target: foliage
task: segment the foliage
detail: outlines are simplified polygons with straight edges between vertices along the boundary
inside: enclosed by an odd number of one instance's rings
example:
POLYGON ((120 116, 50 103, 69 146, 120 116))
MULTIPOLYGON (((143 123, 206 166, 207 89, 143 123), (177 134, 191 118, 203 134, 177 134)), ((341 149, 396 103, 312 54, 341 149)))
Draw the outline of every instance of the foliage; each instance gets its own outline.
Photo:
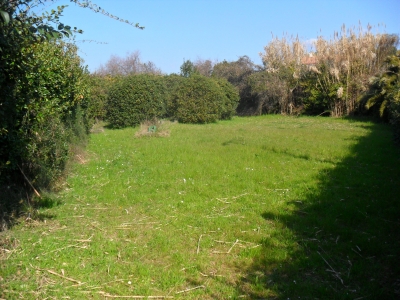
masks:
POLYGON ((181 66, 180 68, 181 72, 180 75, 184 77, 190 77, 190 76, 195 74, 199 74, 199 73, 194 64, 189 60, 185 60, 181 66))
POLYGON ((194 62, 195 71, 196 70, 198 74, 208 77, 209 77, 212 75, 214 63, 210 60, 208 59, 206 60, 199 58, 194 62))
POLYGON ((254 73, 248 77, 248 84, 251 88, 250 90, 255 100, 254 114, 273 113, 292 114, 295 107, 293 94, 287 86, 288 81, 287 79, 288 75, 283 73, 288 69, 281 69, 276 72, 267 72, 263 71, 254 73))
POLYGON ((305 66, 303 65, 302 60, 306 52, 305 47, 298 37, 289 37, 285 36, 280 39, 276 37, 264 48, 265 52, 260 54, 265 68, 266 75, 259 75, 256 77, 264 77, 266 81, 264 85, 260 85, 259 79, 252 78, 252 86, 255 91, 262 89, 259 95, 259 105, 263 104, 267 104, 275 110, 277 106, 280 113, 285 114, 298 114, 303 109, 303 104, 298 97, 302 94, 301 85, 301 81, 304 77, 305 66))
POLYGON ((393 98, 390 102, 389 106, 390 116, 390 122, 393 126, 395 139, 399 144, 400 142, 400 82, 398 79, 397 85, 398 86, 394 88, 393 93, 393 98))
MULTIPOLYGON (((91 10, 96 13, 99 13, 110 18, 123 23, 128 24, 136 28, 143 30, 146 27, 139 25, 139 23, 134 23, 128 20, 122 19, 117 16, 113 15, 107 11, 103 9, 96 4, 91 2, 92 1, 86 0, 81 1, 79 0, 69 0, 72 2, 83 8, 87 8, 91 10)), ((55 0, 50 0, 53 1, 57 1, 55 0)))
POLYGON ((231 99, 227 99, 227 94, 231 95, 231 91, 227 89, 221 89, 220 85, 213 79, 199 75, 192 75, 181 80, 172 93, 168 109, 169 116, 183 123, 207 123, 214 122, 222 118, 224 113, 226 118, 232 115, 231 110, 232 108, 231 99))
POLYGON ((106 120, 107 104, 108 92, 111 87, 117 79, 113 77, 109 76, 103 76, 96 74, 91 74, 88 79, 89 83, 90 91, 90 99, 89 103, 88 112, 91 118, 97 121, 106 120))
POLYGON ((226 80, 222 78, 218 78, 220 79, 215 79, 222 91, 225 96, 225 100, 223 106, 221 115, 221 119, 231 119, 235 114, 236 116, 236 109, 239 103, 240 98, 239 93, 237 88, 231 84, 226 80))
POLYGON ((146 63, 141 61, 140 54, 139 50, 134 52, 130 53, 124 58, 117 56, 112 56, 104 66, 102 65, 94 72, 98 75, 106 76, 119 76, 123 75, 144 74, 161 74, 161 70, 156 67, 154 63, 150 61, 146 63))
MULTIPOLYGON (((63 24, 61 18, 65 6, 60 6, 56 9, 39 15, 35 13, 35 8, 46 3, 42 0, 0 0, 0 171, 0 190, 5 186, 14 186, 13 190, 23 189, 23 183, 38 189, 45 188, 61 174, 73 144, 85 142, 91 122, 91 111, 89 107, 87 72, 81 65, 76 46, 63 42, 63 38, 70 38, 76 33, 82 33, 82 30, 63 24)), ((11 196, 23 194, 29 202, 30 197, 29 186, 24 193, 17 192, 8 193, 4 196, 9 205, 0 200, 0 211, 6 212, 8 208, 15 209, 22 198, 11 196)), ((80 6, 130 24, 135 27, 142 29, 139 25, 128 22, 112 15, 88 1, 70 0, 80 6)), ((1 200, 5 200, 1 192, 1 200)))
POLYGON ((237 110, 239 114, 243 115, 250 114, 254 114, 257 104, 256 96, 251 93, 251 88, 248 83, 249 83, 247 78, 258 70, 260 70, 260 67, 255 65, 248 56, 241 56, 237 61, 229 62, 224 60, 224 61, 215 65, 212 73, 212 77, 217 78, 223 78, 233 85, 237 88, 239 92, 240 100, 237 110))
POLYGON ((22 169, 40 186, 46 186, 60 174, 68 157, 69 144, 73 141, 83 139, 88 129, 89 124, 85 109, 88 105, 87 100, 87 83, 85 79, 85 70, 80 67, 80 59, 76 53, 76 47, 70 44, 49 42, 41 42, 25 48, 21 54, 27 57, 35 57, 25 62, 26 70, 24 76, 19 78, 12 95, 6 94, 6 99, 1 107, 2 123, 7 132, 2 137, 2 146, 0 150, 1 160, 0 170, 7 175, 7 171, 22 169))
POLYGON ((298 37, 292 38, 273 39, 265 48, 265 52, 261 54, 266 71, 275 74, 287 74, 283 77, 278 76, 280 80, 284 82, 289 96, 288 100, 280 104, 282 112, 287 113, 291 111, 293 107, 304 106, 307 111, 313 113, 322 113, 326 111, 337 117, 359 113, 358 100, 368 87, 368 78, 382 70, 384 58, 393 52, 398 42, 398 36, 385 34, 373 34, 370 26, 365 30, 360 26, 358 32, 354 29, 349 30, 343 25, 341 33, 335 32, 334 37, 330 40, 319 37, 314 44, 315 52, 307 53, 306 48, 300 41, 298 37))
POLYGON ((378 115, 386 120, 388 120, 394 125, 395 135, 396 139, 400 140, 400 62, 400 51, 395 55, 388 56, 385 61, 386 66, 386 70, 380 74, 371 78, 369 89, 361 100, 361 104, 368 110, 373 112, 376 116, 378 115))
POLYGON ((107 111, 107 119, 113 127, 120 128, 139 125, 142 121, 157 118, 161 118, 165 116, 166 112, 165 95, 164 97, 165 87, 163 77, 149 74, 142 74, 138 75, 134 75, 119 77, 111 87, 108 94, 107 111))
POLYGON ((163 79, 165 86, 165 92, 164 94, 167 111, 167 117, 170 117, 174 115, 174 109, 175 105, 173 105, 173 101, 175 93, 179 90, 186 78, 176 74, 171 74, 163 77, 163 79))

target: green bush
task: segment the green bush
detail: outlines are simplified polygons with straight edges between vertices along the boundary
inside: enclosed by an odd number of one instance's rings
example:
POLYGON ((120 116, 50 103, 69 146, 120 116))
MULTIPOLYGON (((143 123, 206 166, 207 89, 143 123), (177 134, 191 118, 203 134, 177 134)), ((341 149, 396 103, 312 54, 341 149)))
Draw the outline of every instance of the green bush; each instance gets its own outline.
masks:
POLYGON ((2 134, 0 136, 0 182, 10 180, 15 173, 19 173, 21 168, 37 187, 46 187, 60 175, 69 156, 69 150, 70 144, 86 139, 89 123, 88 116, 85 111, 88 106, 87 71, 81 67, 81 61, 76 52, 76 46, 60 42, 41 42, 22 49, 21 55, 27 58, 24 64, 24 72, 20 74, 11 94, 6 92, 3 104, 0 108, 0 115, 4 116, 1 121, 2 134))
POLYGON ((390 123, 393 125, 394 133, 395 140, 399 143, 400 143, 400 82, 397 86, 397 90, 394 95, 393 101, 391 102, 389 106, 390 116, 390 123))
POLYGON ((368 111, 383 118, 385 121, 389 121, 393 126, 395 138, 400 143, 400 50, 394 55, 388 56, 385 60, 386 66, 386 70, 380 74, 371 78, 370 81, 369 89, 361 99, 360 102, 368 111))
POLYGON ((106 120, 107 102, 108 92, 112 85, 115 80, 114 78, 107 76, 94 75, 90 75, 89 79, 90 91, 90 99, 89 103, 88 112, 93 120, 106 120))
POLYGON ((180 88, 183 84, 183 83, 187 78, 176 74, 172 74, 170 75, 164 76, 163 81, 164 79, 165 87, 165 92, 164 94, 167 112, 166 110, 166 117, 170 118, 174 118, 174 98, 176 93, 180 88))
POLYGON ((217 79, 215 79, 225 96, 224 102, 222 110, 221 119, 231 119, 235 114, 236 116, 236 110, 238 106, 240 98, 238 88, 237 88, 230 83, 225 79, 221 78, 217 79))
POLYGON ((214 122, 221 118, 225 110, 226 96, 224 92, 216 81, 210 78, 199 75, 194 75, 179 81, 172 93, 168 105, 169 116, 183 123, 207 123, 214 122))
POLYGON ((389 102, 388 106, 389 116, 390 123, 393 125, 395 140, 400 144, 400 50, 394 55, 388 58, 387 61, 389 64, 389 71, 393 76, 388 80, 391 84, 388 90, 389 102))
POLYGON ((165 94, 166 90, 163 77, 155 75, 145 74, 133 75, 117 78, 111 87, 108 94, 107 111, 107 119, 114 128, 120 128, 139 125, 142 121, 157 118, 164 117, 166 113, 165 94))

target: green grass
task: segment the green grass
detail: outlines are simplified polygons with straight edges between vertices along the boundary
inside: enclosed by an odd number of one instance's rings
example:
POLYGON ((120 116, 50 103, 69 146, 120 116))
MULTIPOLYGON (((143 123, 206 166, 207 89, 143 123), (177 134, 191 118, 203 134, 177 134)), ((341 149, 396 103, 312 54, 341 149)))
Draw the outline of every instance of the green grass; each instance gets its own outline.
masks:
POLYGON ((75 164, 62 191, 37 212, 41 220, 26 220, 8 231, 0 233, 0 298, 13 299, 102 299, 120 296, 163 296, 186 299, 393 299, 399 298, 400 210, 400 150, 392 145, 390 126, 365 121, 327 118, 265 116, 253 118, 239 118, 214 124, 196 125, 170 124, 168 137, 134 137, 138 129, 108 130, 92 135, 83 164, 75 164))

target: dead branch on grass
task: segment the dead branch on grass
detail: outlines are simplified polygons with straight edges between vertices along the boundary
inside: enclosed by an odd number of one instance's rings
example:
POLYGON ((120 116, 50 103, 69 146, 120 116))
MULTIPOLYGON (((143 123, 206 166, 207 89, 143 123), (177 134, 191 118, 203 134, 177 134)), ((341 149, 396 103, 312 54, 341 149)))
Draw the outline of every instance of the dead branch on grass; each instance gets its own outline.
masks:
POLYGON ((38 268, 39 267, 35 267, 31 264, 30 264, 32 268, 33 268, 39 271, 45 271, 53 275, 57 276, 66 280, 78 284, 76 285, 81 285, 86 284, 78 280, 73 279, 57 273, 57 272, 51 270, 38 268))
POLYGON ((224 201, 229 198, 223 198, 219 199, 221 198, 216 198, 217 201, 227 204, 228 204, 232 203, 230 202, 224 201))
POLYGON ((40 198, 41 198, 41 196, 37 190, 36 190, 31 182, 24 173, 19 165, 18 166, 18 167, 20 170, 22 174, 28 183, 32 188, 37 196, 40 198))
POLYGON ((333 272, 335 277, 339 279, 344 286, 344 283, 340 276, 340 273, 334 270, 333 268, 327 261, 320 253, 318 250, 317 252, 328 266, 329 266, 330 270, 326 270, 332 272, 333 272))
POLYGON ((87 239, 77 239, 73 240, 81 243, 89 242, 92 242, 92 240, 91 240, 94 235, 93 234, 87 239))
POLYGON ((48 252, 42 253, 42 255, 44 255, 55 252, 67 249, 68 248, 77 247, 81 246, 79 245, 83 243, 81 242, 79 242, 79 243, 71 245, 66 246, 61 248, 58 248, 48 252))
POLYGON ((80 154, 79 156, 78 153, 76 156, 78 159, 81 165, 82 164, 86 164, 88 162, 82 158, 80 154))
POLYGON ((230 254, 231 251, 234 247, 239 241, 239 239, 236 239, 236 240, 231 247, 227 252, 215 251, 213 251, 213 253, 220 254, 230 254))
POLYGON ((223 275, 218 275, 214 274, 217 272, 210 272, 210 275, 205 274, 201 272, 199 272, 201 276, 206 277, 226 277, 223 275))
POLYGON ((93 207, 95 208, 88 207, 90 208, 81 208, 84 210, 90 209, 95 210, 107 210, 110 208, 101 208, 93 207))
POLYGON ((227 253, 229 254, 234 247, 239 241, 240 240, 236 239, 235 243, 234 243, 230 249, 229 249, 227 253))
POLYGON ((201 234, 198 240, 197 250, 197 254, 199 254, 200 248, 200 241, 203 235, 201 234))
POLYGON ((107 232, 101 228, 97 226, 92 223, 91 222, 91 226, 92 226, 97 229, 103 232, 107 232))
POLYGON ((170 296, 139 296, 133 295, 132 296, 126 295, 128 296, 121 295, 123 296, 116 295, 112 295, 103 291, 99 291, 98 293, 106 298, 118 298, 135 299, 171 299, 174 297, 170 296))
POLYGON ((190 288, 180 291, 176 292, 176 294, 186 293, 187 292, 198 289, 203 288, 205 288, 205 286, 203 285, 199 286, 198 286, 191 288, 190 288))
POLYGON ((232 199, 236 199, 242 197, 246 195, 248 195, 248 193, 246 193, 236 196, 232 197, 232 199))

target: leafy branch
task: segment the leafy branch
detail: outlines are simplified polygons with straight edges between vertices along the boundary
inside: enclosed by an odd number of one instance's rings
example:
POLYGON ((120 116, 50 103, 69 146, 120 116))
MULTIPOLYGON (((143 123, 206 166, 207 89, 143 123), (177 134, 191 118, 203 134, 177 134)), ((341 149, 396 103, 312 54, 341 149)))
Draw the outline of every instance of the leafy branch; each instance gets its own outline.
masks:
POLYGON ((87 8, 91 10, 96 13, 100 13, 105 16, 109 17, 113 19, 130 25, 136 28, 143 30, 145 27, 139 25, 139 23, 134 23, 127 20, 122 19, 117 16, 111 14, 97 5, 87 0, 83 1, 77 0, 70 0, 70 2, 72 2, 83 8, 87 8))

